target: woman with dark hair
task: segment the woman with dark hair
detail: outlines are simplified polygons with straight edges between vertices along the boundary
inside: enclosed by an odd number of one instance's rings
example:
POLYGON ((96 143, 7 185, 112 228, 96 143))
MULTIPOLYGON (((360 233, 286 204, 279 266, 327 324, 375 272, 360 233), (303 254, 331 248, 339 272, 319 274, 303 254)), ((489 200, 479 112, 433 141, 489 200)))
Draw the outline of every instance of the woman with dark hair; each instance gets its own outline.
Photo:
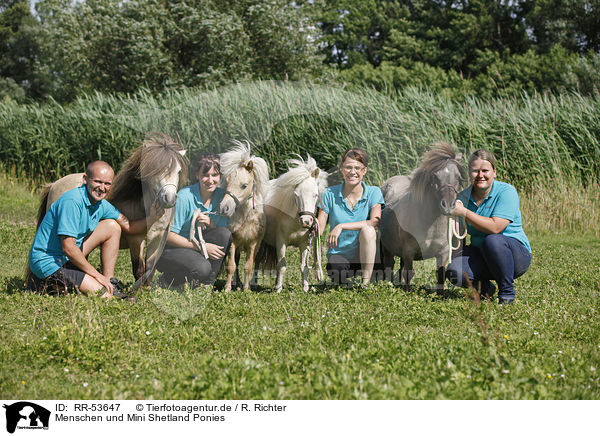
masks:
POLYGON ((340 169, 345 181, 340 185, 330 187, 323 193, 318 216, 321 233, 329 219, 330 231, 326 241, 329 247, 327 254, 328 259, 327 270, 329 276, 335 284, 347 285, 349 278, 362 271, 362 283, 367 285, 371 280, 377 249, 377 229, 379 225, 384 198, 379 187, 366 185, 363 180, 368 164, 368 157, 365 151, 357 148, 345 151, 341 159, 340 169))
POLYGON ((470 281, 476 289, 480 290, 482 297, 490 298, 494 295, 496 287, 490 280, 496 281, 498 288, 498 303, 503 304, 511 304, 515 301, 514 279, 525 273, 530 265, 532 251, 527 237, 523 231, 518 193, 512 185, 496 180, 496 158, 487 150, 478 150, 472 154, 469 160, 469 173, 471 186, 461 192, 453 214, 458 217, 464 217, 467 224, 467 230, 471 237, 471 243, 463 249, 462 254, 453 260, 447 269, 446 276, 452 283, 461 287, 468 287, 470 281))
POLYGON ((227 227, 227 218, 219 215, 219 207, 225 192, 219 186, 221 174, 218 155, 202 155, 193 165, 192 172, 198 182, 179 191, 177 200, 173 225, 167 237, 167 244, 157 265, 157 269, 163 273, 161 280, 163 285, 177 286, 187 282, 195 284, 213 284, 219 272, 232 241, 231 233, 227 227), (208 259, 203 254, 189 239, 191 225, 201 225, 208 259), (197 209, 201 210, 196 223, 192 223, 193 216, 197 209))

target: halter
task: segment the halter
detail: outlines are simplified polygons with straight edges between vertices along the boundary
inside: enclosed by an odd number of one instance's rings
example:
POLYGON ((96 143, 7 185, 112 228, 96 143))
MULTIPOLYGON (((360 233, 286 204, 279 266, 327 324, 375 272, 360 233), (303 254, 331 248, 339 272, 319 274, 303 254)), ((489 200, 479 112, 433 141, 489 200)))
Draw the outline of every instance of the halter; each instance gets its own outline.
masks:
POLYGON ((444 184, 437 190, 440 192, 444 191, 445 190, 450 189, 456 194, 458 194, 458 191, 453 185, 449 184, 444 184))
POLYGON ((165 183, 167 184, 162 185, 160 189, 158 191, 156 195, 156 199, 158 200, 161 196, 163 192, 168 186, 173 186, 176 191, 178 187, 176 184, 170 183, 165 183))
MULTIPOLYGON (((244 199, 241 202, 234 194, 228 190, 225 190, 225 191, 224 195, 228 195, 233 199, 236 206, 236 208, 245 203, 252 198, 254 201, 256 184, 254 182, 252 188, 252 189, 250 194, 244 199)), ((255 204, 253 200, 253 208, 255 208, 255 204)))

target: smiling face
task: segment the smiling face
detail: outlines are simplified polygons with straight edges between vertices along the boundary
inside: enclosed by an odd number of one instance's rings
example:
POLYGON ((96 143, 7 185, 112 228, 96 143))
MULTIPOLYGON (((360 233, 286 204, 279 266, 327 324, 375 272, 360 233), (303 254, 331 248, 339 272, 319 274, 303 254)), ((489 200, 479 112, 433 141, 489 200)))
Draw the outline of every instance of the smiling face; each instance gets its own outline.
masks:
POLYGON ((342 174, 347 185, 355 186, 361 183, 366 172, 367 167, 362 163, 355 159, 347 157, 342 163, 341 168, 342 174))
POLYGON ((207 195, 211 196, 219 185, 221 179, 221 175, 214 166, 207 171, 203 171, 199 170, 196 175, 199 182, 200 189, 202 196, 207 195))
POLYGON ((93 166, 83 177, 84 182, 90 200, 92 204, 96 203, 104 199, 110 190, 114 177, 114 173, 111 167, 107 164, 102 163, 93 166))
POLYGON ((488 193, 491 189, 494 180, 496 176, 496 171, 493 166, 489 161, 478 158, 472 161, 469 166, 469 175, 474 191, 482 195, 488 193))

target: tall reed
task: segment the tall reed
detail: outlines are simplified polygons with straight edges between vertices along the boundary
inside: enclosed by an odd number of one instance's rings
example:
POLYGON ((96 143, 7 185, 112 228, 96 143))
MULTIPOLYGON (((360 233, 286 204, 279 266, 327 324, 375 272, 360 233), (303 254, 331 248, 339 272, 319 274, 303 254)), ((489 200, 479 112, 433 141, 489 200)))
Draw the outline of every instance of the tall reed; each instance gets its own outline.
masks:
MULTIPOLYGON (((539 95, 486 101, 472 98, 457 102, 423 90, 413 89, 385 95, 368 89, 347 90, 343 88, 299 83, 250 82, 209 90, 188 89, 171 91, 159 97, 142 92, 131 96, 93 94, 80 98, 66 107, 53 102, 41 105, 0 104, 0 163, 32 178, 53 179, 70 172, 81 171, 91 159, 105 159, 117 169, 147 131, 161 131, 177 138, 188 148, 192 157, 201 151, 221 152, 231 146, 231 139, 248 139, 254 144, 254 152, 268 160, 273 177, 285 170, 285 160, 296 154, 311 153, 325 170, 335 170, 338 158, 346 147, 357 146, 366 149, 372 158, 367 182, 380 185, 390 175, 409 172, 417 166, 421 156, 434 141, 447 140, 466 155, 477 148, 488 148, 499 158, 499 178, 515 184, 527 202, 539 201, 557 198, 555 192, 581 192, 581 204, 597 209, 595 193, 600 182, 600 99, 573 95, 539 95)), ((567 229, 569 224, 562 221, 555 226, 567 229)), ((579 223, 579 217, 568 218, 579 223)))

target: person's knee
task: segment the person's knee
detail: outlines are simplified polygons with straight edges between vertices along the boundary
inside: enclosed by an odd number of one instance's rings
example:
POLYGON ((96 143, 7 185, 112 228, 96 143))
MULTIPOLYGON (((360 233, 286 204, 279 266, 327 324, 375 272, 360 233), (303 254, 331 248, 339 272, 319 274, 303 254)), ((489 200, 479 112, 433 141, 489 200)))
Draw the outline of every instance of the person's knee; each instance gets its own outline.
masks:
POLYGON ((218 227, 214 230, 216 230, 216 236, 221 243, 220 245, 221 245, 227 248, 231 244, 232 240, 232 234, 230 230, 226 227, 218 227))
POLYGON ((122 231, 121 227, 117 222, 116 220, 112 219, 106 219, 101 221, 100 220, 99 226, 102 226, 103 230, 109 234, 110 236, 119 237, 121 236, 121 231, 122 231))
POLYGON ((212 271, 211 266, 209 262, 200 262, 195 264, 191 271, 191 278, 195 280, 202 281, 206 281, 210 276, 212 271))
POLYGON ((359 237, 361 241, 376 241, 377 235, 377 233, 374 227, 368 225, 363 227, 360 231, 360 233, 359 237))
POLYGON ((501 249, 506 246, 506 237, 501 234, 490 234, 484 238, 481 248, 483 251, 490 252, 495 252, 501 249))

